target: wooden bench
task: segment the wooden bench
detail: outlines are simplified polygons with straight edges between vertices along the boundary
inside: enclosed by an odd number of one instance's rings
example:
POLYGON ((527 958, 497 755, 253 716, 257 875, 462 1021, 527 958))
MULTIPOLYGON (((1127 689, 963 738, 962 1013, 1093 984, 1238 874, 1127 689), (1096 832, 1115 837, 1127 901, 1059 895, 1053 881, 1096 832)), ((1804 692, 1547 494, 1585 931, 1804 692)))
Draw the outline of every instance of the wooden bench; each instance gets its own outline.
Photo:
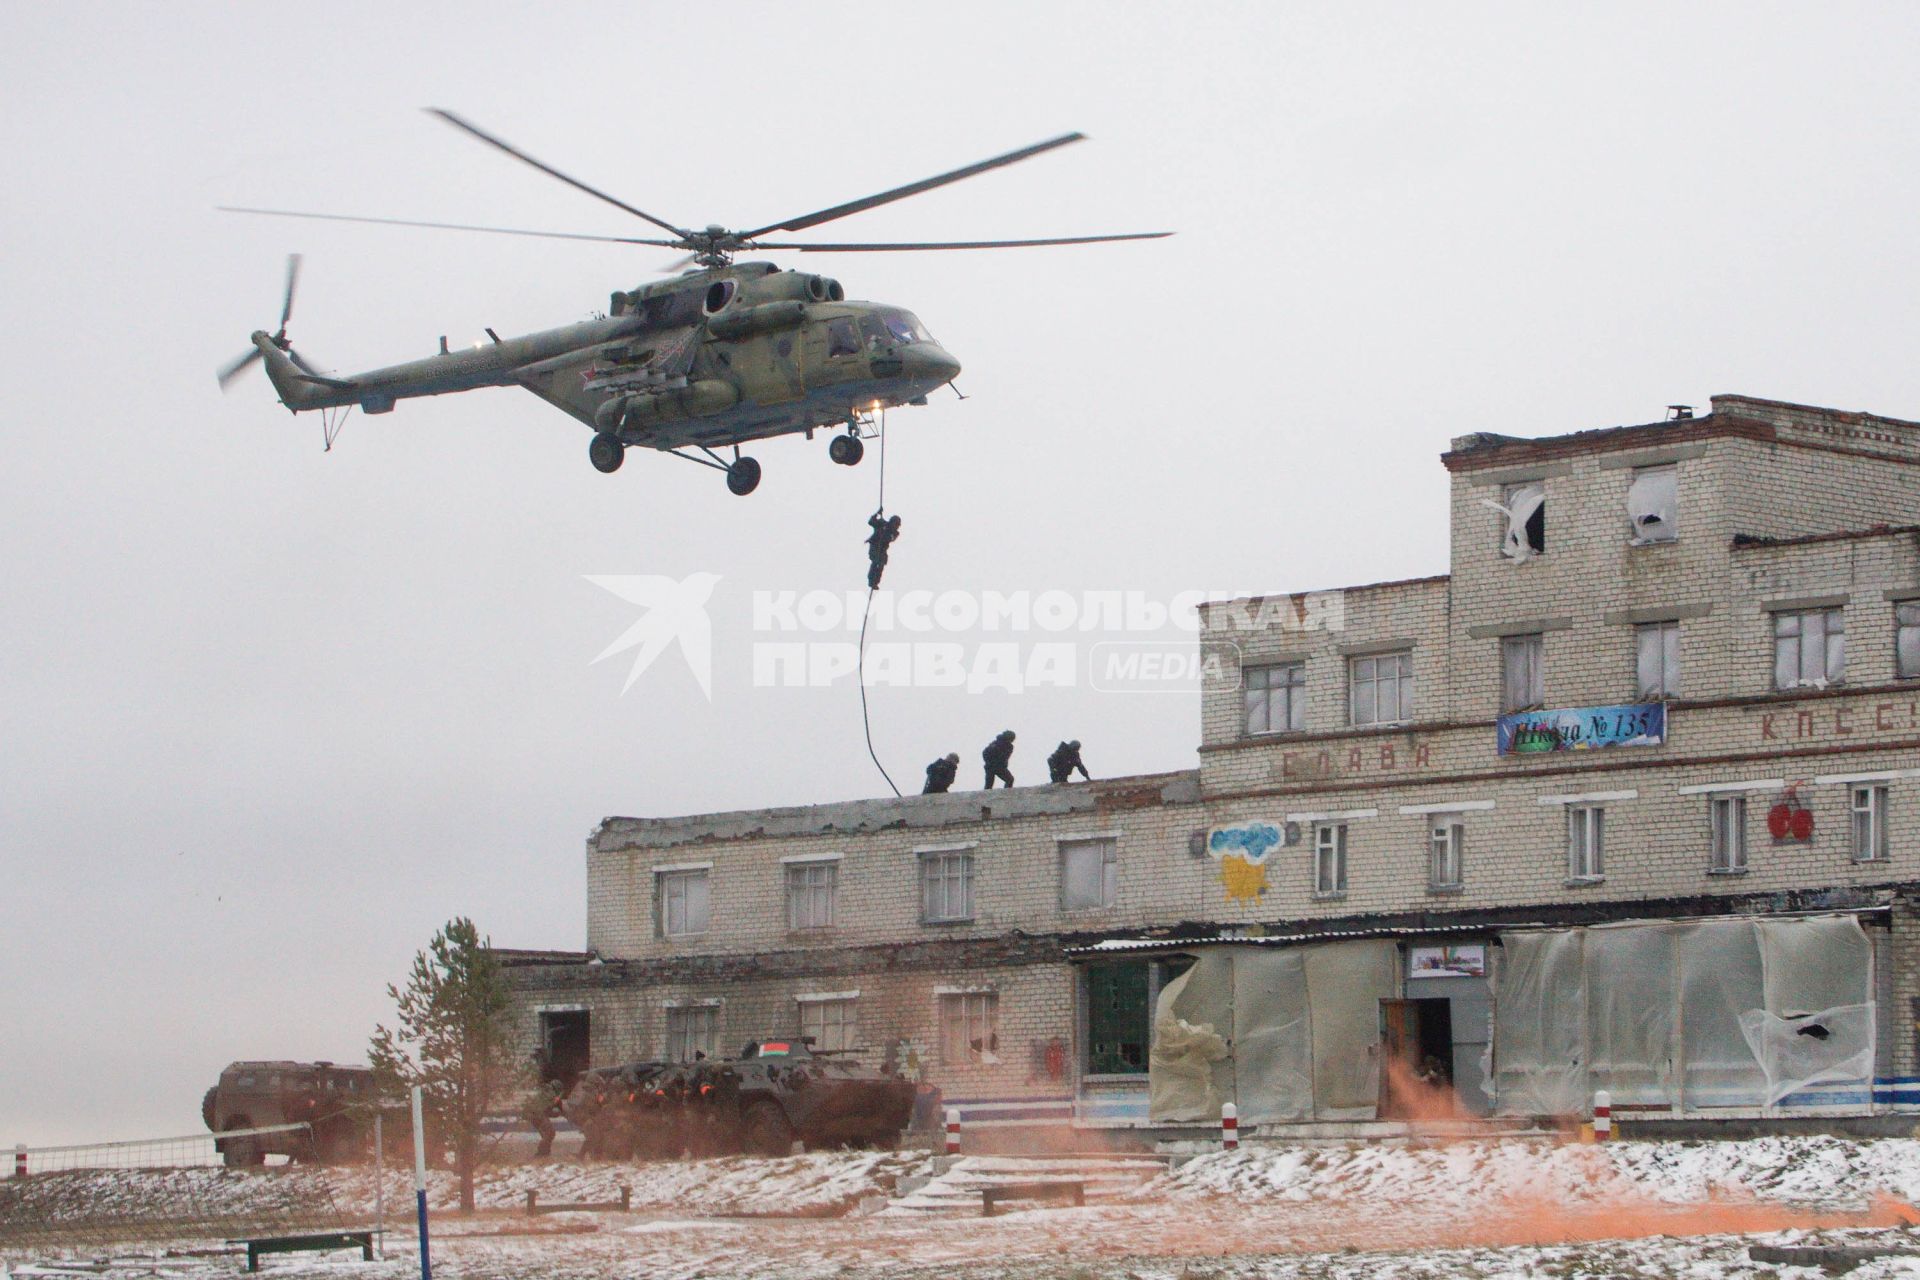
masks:
POLYGON ((537 1190, 529 1189, 526 1193, 526 1212, 529 1216, 550 1213, 588 1211, 619 1212, 630 1212, 631 1188, 622 1184, 619 1200, 610 1202, 539 1203, 537 1190))
POLYGON ((373 1260, 372 1230, 319 1233, 250 1239, 244 1241, 247 1250, 248 1272, 259 1270, 259 1260, 262 1254, 304 1251, 324 1251, 360 1247, 364 1261, 373 1260))
POLYGON ((1004 1201, 1025 1200, 1064 1201, 1076 1207, 1083 1207, 1085 1203, 1084 1183, 1076 1180, 1060 1180, 1056 1181, 1001 1184, 982 1188, 983 1216, 994 1216, 999 1205, 1004 1201))

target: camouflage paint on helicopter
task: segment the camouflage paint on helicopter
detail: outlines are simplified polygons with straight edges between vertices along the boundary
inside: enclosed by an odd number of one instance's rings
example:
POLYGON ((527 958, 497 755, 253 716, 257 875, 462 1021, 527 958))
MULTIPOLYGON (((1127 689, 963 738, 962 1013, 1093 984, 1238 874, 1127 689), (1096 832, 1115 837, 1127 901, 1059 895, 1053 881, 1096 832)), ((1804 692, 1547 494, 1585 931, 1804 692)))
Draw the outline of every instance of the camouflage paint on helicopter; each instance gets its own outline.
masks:
POLYGON ((493 386, 522 386, 594 429, 589 458, 602 473, 616 471, 629 447, 647 447, 723 470, 734 494, 749 494, 760 480, 759 463, 738 453, 742 442, 845 424, 828 447, 832 461, 853 466, 864 454, 859 427, 879 409, 925 402, 928 393, 954 380, 961 367, 907 310, 875 303, 847 301, 838 281, 761 262, 733 262, 739 251, 853 252, 1004 248, 1160 238, 1165 232, 1018 240, 900 243, 775 242, 762 238, 772 232, 802 230, 1082 140, 1072 133, 914 183, 750 231, 680 228, 572 178, 449 112, 431 113, 514 158, 674 235, 672 239, 600 236, 257 209, 236 212, 647 245, 685 249, 698 270, 613 295, 608 316, 514 338, 453 350, 422 359, 346 376, 324 375, 294 351, 286 335, 301 259, 291 257, 279 330, 251 334, 252 349, 220 372, 222 386, 259 360, 290 411, 359 408, 370 414, 389 412, 399 400, 493 386), (712 451, 734 445, 731 463, 712 451))

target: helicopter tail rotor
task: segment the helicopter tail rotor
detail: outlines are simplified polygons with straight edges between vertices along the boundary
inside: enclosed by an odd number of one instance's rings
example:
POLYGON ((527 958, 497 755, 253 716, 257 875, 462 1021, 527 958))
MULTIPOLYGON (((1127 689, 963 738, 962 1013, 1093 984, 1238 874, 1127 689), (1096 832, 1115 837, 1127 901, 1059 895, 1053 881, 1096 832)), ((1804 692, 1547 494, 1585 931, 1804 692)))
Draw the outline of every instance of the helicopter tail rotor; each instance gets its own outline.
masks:
MULTIPOLYGON (((292 348, 287 330, 293 307, 302 260, 302 256, 298 253, 289 255, 282 311, 277 331, 270 335, 260 332, 255 339, 264 337, 287 356, 300 370, 310 374, 314 373, 292 348)), ((257 342, 249 351, 223 367, 217 373, 217 381, 223 392, 253 364, 264 359, 265 349, 257 342)))

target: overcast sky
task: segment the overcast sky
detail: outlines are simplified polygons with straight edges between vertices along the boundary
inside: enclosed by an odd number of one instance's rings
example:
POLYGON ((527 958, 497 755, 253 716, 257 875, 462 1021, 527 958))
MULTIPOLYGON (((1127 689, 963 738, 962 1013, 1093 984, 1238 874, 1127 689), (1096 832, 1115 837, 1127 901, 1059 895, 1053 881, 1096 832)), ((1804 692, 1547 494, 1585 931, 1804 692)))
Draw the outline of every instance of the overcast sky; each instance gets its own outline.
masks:
MULTIPOLYGON (((1093 141, 821 229, 834 239, 978 238, 1175 229, 1165 242, 1019 252, 787 258, 917 313, 963 364, 962 391, 890 415, 886 502, 905 519, 887 584, 902 591, 1274 591, 1444 572, 1445 444, 1466 431, 1542 434, 1658 419, 1665 404, 1731 391, 1918 418, 1915 11, 1888 5, 1001 4, 997 5, 0 5, 5 444, 0 460, 0 744, 0 1145, 188 1133, 222 1064, 239 1057, 358 1059, 414 949, 457 913, 509 946, 582 946, 585 837, 605 814, 657 815, 879 795, 854 687, 754 688, 751 593, 859 587, 878 459, 847 470, 798 437, 756 445, 766 479, 747 500, 681 461, 635 455, 612 477, 587 464, 585 428, 521 390, 481 390, 351 419, 329 455, 314 417, 290 418, 258 372, 222 397, 212 374, 276 319, 286 253, 307 255, 292 337, 312 362, 349 373, 466 341, 578 321, 669 262, 667 251, 232 216, 221 202, 629 235, 649 228, 460 136, 419 109, 442 105, 670 221, 760 226, 1077 128, 1093 141), (587 575, 716 575, 711 699, 675 651, 626 684, 629 658, 591 663, 640 613, 587 575)), ((976 782, 978 747, 1003 726, 1021 732, 1014 772, 1033 781, 1052 742, 1078 736, 1097 776, 1193 767, 1197 701, 1079 687, 1020 692, 875 688, 874 743, 903 787, 950 748, 976 782)))

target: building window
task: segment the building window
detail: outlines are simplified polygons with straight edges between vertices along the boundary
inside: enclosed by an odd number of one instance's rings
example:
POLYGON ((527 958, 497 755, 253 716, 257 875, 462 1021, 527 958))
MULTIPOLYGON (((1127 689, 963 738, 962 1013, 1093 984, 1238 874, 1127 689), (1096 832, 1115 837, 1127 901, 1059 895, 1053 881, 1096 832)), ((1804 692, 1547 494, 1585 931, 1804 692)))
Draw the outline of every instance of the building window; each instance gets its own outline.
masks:
POLYGON ((785 868, 788 925, 791 930, 828 929, 835 925, 838 863, 833 861, 789 863, 785 868))
POLYGON ((973 855, 971 850, 952 850, 920 854, 920 875, 922 895, 922 920, 928 922, 970 921, 974 915, 973 888, 973 855))
POLYGON ((709 871, 702 868, 656 872, 657 929, 660 935, 669 938, 705 934, 709 928, 709 871))
POLYGON ((1680 695, 1680 625, 1676 620, 1642 625, 1636 628, 1637 698, 1641 702, 1663 701, 1680 695))
POLYGON ((1344 894, 1347 889, 1347 826, 1343 823, 1322 823, 1315 826, 1315 893, 1319 896, 1334 896, 1344 894))
POLYGON ((799 1003, 801 1036, 812 1040, 814 1049, 824 1052, 854 1051, 858 1043, 857 1000, 852 998, 802 999, 799 1003))
POLYGON ((1843 610, 1834 608, 1799 612, 1782 612, 1774 614, 1775 656, 1775 688, 1782 689, 1838 683, 1845 677, 1845 632, 1843 610))
POLYGON ((669 1006, 666 1011, 667 1043, 668 1061, 691 1062, 703 1057, 718 1056, 719 1018, 719 1005, 669 1006))
POLYGON ((1630 541, 1640 544, 1667 542, 1677 540, 1677 466, 1662 466, 1636 469, 1628 491, 1627 502, 1630 525, 1630 541))
POLYGON ((1060 841, 1059 849, 1061 880, 1061 908, 1067 911, 1094 910, 1115 906, 1117 885, 1117 841, 1111 838, 1060 841))
POLYGON ((1716 796, 1710 800, 1711 854, 1710 870, 1717 873, 1738 873, 1747 870, 1747 800, 1740 796, 1716 796))
POLYGON ((1509 713, 1544 707, 1543 635, 1539 633, 1505 636, 1502 641, 1503 684, 1502 691, 1502 710, 1509 713))
POLYGON ((1085 968, 1088 1024, 1088 1074, 1147 1074, 1150 1037, 1151 997, 1151 963, 1127 962, 1089 965, 1085 968))
POLYGON ((1304 662, 1292 662, 1247 668, 1244 673, 1244 690, 1246 717, 1246 731, 1249 735, 1297 731, 1304 727, 1305 694, 1304 662))
POLYGON ((1350 722, 1355 725, 1397 723, 1412 719, 1413 697, 1413 673, 1410 653, 1399 653, 1351 658, 1349 668, 1350 696, 1350 722))
POLYGON ((1884 861, 1889 855, 1888 813, 1890 789, 1885 784, 1857 785, 1851 788, 1852 850, 1856 861, 1884 861))
POLYGON ((1896 627, 1895 645, 1896 655, 1896 677, 1901 678, 1920 678, 1920 600, 1897 603, 1895 607, 1896 627))
POLYGON ((1506 516, 1506 525, 1502 533, 1501 552, 1510 559, 1521 561, 1546 551, 1546 499, 1544 481, 1505 486, 1502 491, 1502 502, 1499 506, 1506 516))
POLYGON ((1571 880, 1598 880, 1604 878, 1604 807, 1579 805, 1568 808, 1568 875, 1571 880))
POLYGON ((1429 887, 1440 890, 1461 888, 1463 882, 1464 822, 1459 816, 1447 815, 1433 818, 1430 835, 1429 887))
POLYGON ((999 1063, 997 1037, 997 993, 989 992, 946 993, 940 997, 942 1061, 950 1065, 969 1064, 990 1065, 999 1063))

